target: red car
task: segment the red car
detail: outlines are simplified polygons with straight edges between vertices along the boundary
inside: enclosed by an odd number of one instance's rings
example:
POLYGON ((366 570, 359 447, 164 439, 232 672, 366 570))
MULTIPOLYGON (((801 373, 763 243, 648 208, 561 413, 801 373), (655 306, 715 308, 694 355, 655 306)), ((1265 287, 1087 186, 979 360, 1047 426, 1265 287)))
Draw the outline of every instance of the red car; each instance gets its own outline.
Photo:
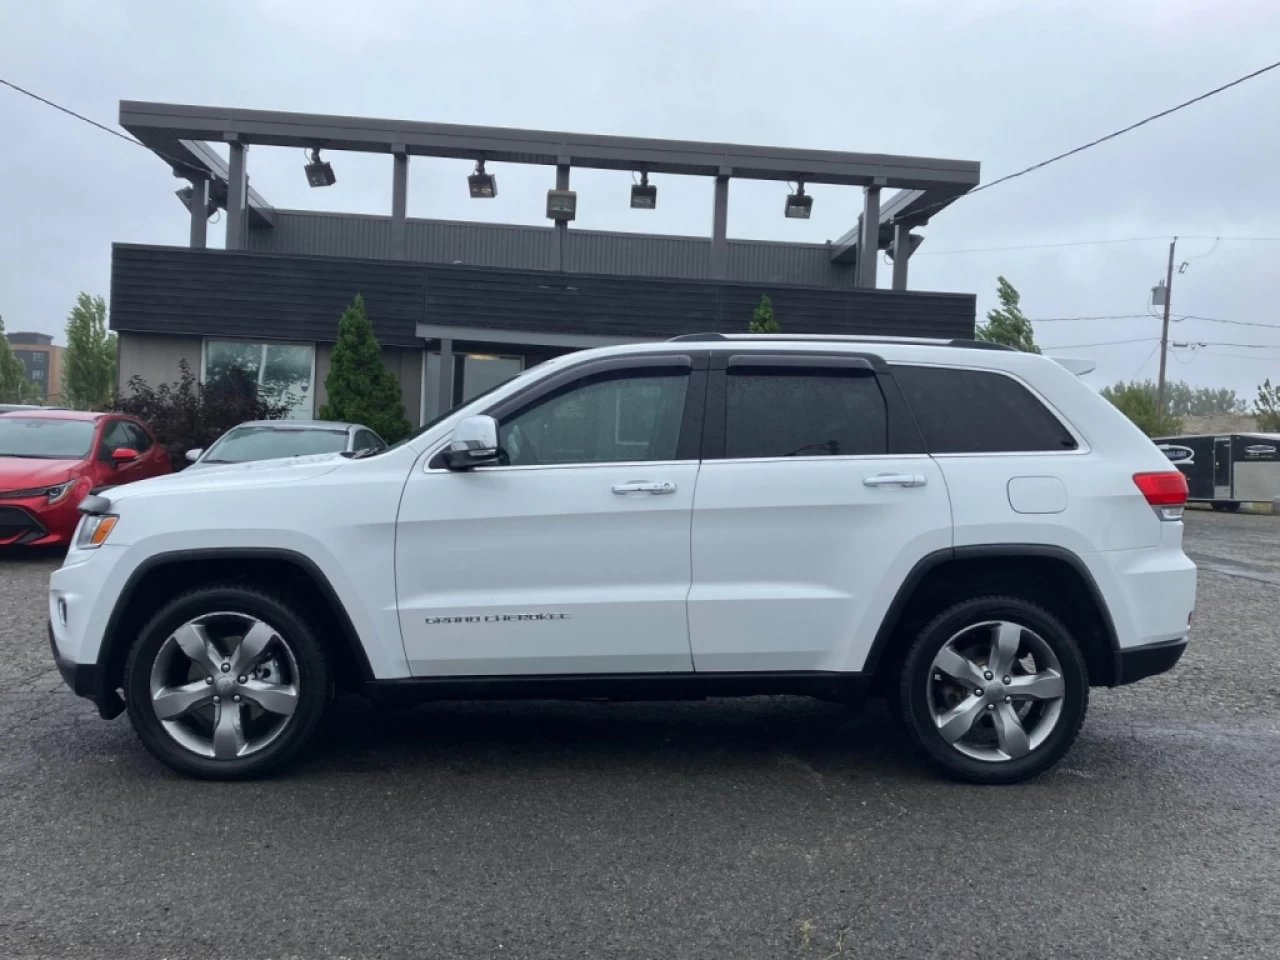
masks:
POLYGON ((0 545, 68 545, 79 519, 78 506, 89 491, 171 473, 169 455, 139 420, 118 414, 57 410, 0 413, 0 545))

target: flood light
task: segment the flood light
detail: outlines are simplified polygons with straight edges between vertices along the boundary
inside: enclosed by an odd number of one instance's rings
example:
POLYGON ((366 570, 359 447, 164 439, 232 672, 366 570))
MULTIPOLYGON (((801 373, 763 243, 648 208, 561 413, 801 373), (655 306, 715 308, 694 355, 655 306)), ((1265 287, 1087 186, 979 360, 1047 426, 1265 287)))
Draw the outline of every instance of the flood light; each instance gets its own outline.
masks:
POLYGON ((805 195, 803 182, 799 182, 795 193, 788 196, 785 204, 784 213, 787 218, 810 219, 813 198, 805 195))
POLYGON ((641 172, 641 182, 632 186, 631 190, 630 207, 637 209, 656 209, 657 188, 648 184, 647 172, 641 172))
POLYGON ((495 198, 497 194, 496 178, 492 175, 485 172, 484 161, 478 160, 473 174, 468 176, 469 191, 472 198, 495 198))
POLYGON ((331 186, 337 181, 330 162, 320 160, 319 149, 312 149, 310 162, 305 165, 304 169, 309 186, 314 188, 331 186))
MULTIPOLYGON (((187 186, 175 191, 175 194, 180 200, 189 212, 190 211, 194 195, 194 190, 192 186, 187 186)), ((206 218, 212 218, 218 209, 218 204, 211 194, 206 202, 206 218)))
POLYGON ((557 222, 566 222, 574 220, 576 216, 576 192, 571 190, 551 189, 547 191, 547 201, 546 214, 547 218, 557 222))

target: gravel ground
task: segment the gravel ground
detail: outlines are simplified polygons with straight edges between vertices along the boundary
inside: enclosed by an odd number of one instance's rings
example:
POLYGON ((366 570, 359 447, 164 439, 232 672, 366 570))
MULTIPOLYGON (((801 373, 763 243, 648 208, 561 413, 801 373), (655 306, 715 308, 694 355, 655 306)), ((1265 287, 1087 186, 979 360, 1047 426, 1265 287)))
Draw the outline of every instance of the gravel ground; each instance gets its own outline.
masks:
POLYGON ((46 578, 58 558, 0 557, 0 941, 0 957, 134 958, 437 957, 831 958, 1274 958, 1280 954, 1280 666, 1275 655, 1280 606, 1280 518, 1193 513, 1188 517, 1188 550, 1202 567, 1194 644, 1175 672, 1126 689, 1094 691, 1091 713, 1072 755, 1039 781, 1012 788, 966 787, 935 779, 899 740, 878 704, 855 716, 836 706, 787 698, 681 704, 443 704, 386 716, 353 699, 338 702, 319 749, 288 777, 250 784, 196 783, 171 775, 145 755, 123 719, 109 724, 60 687, 48 659, 43 607, 46 578))

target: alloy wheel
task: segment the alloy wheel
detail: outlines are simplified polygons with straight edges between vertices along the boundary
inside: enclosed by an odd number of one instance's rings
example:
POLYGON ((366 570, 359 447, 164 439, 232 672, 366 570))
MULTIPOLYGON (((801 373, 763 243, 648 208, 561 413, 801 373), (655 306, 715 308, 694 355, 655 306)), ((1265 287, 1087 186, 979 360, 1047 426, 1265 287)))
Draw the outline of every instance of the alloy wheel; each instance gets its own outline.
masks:
POLYGON ((200 756, 230 761, 256 754, 276 740, 290 724, 299 702, 298 660, 286 639, 271 624, 241 612, 214 612, 184 622, 162 644, 149 673, 150 706, 165 732, 182 747, 200 756))
POLYGON ((1035 751, 1054 730, 1062 713, 1065 685, 1062 666, 1049 644, 1036 632, 1020 624, 997 619, 970 625, 952 636, 933 658, 927 682, 927 704, 938 734, 957 751, 973 759, 995 762, 1017 760, 1035 751))

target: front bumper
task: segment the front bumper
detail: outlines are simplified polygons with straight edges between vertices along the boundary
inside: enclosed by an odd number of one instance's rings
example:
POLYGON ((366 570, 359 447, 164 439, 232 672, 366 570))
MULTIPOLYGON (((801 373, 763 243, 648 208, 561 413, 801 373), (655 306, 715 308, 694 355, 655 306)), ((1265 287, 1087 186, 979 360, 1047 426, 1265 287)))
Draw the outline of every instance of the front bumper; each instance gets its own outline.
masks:
POLYGON ((0 498, 0 545, 49 546, 69 544, 79 520, 75 492, 57 503, 49 505, 43 496, 23 499, 0 498))
POLYGON ((1118 685, 1129 684, 1171 670, 1185 652, 1189 640, 1185 636, 1178 639, 1118 650, 1118 685))
POLYGON ((65 683, 76 695, 88 699, 95 704, 101 717, 109 720, 119 715, 125 708, 124 702, 117 691, 108 689, 104 666, 96 663, 88 664, 77 663, 60 656, 56 642, 51 620, 47 626, 50 645, 55 663, 65 683))

